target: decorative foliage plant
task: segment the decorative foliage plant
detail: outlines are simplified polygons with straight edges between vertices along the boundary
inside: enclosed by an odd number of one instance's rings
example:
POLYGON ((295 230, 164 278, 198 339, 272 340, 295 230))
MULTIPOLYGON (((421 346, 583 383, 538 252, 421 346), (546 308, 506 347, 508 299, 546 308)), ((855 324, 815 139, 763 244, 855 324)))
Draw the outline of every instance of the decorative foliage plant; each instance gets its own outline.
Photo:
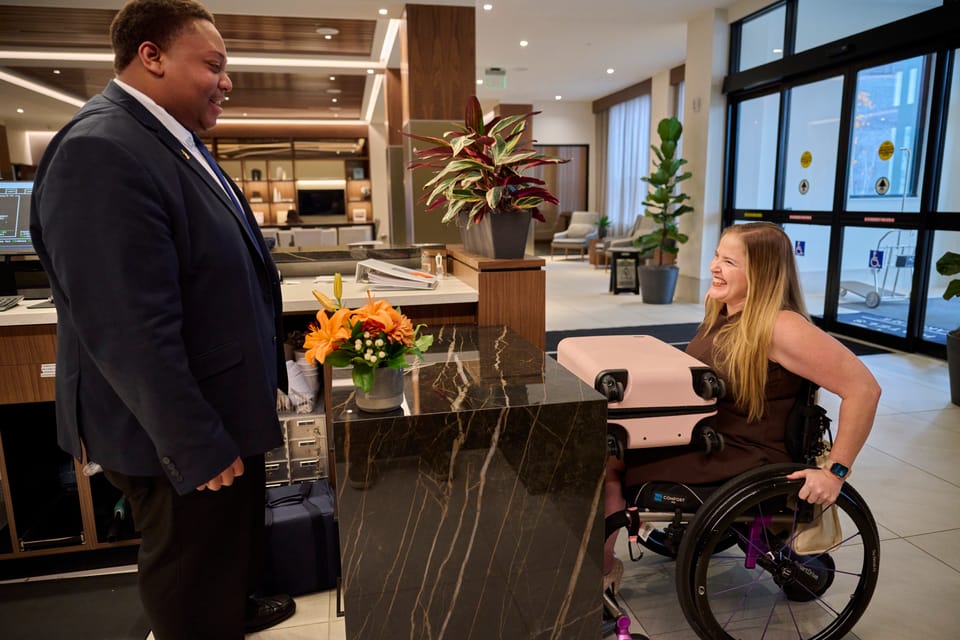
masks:
POLYGON ((311 325, 304 341, 307 361, 325 363, 335 367, 352 366, 352 378, 355 386, 366 392, 371 390, 376 369, 381 367, 402 368, 410 366, 406 356, 411 353, 419 358, 433 343, 433 335, 419 335, 422 324, 413 327, 411 320, 385 301, 375 299, 368 291, 368 303, 354 310, 341 306, 342 278, 339 273, 334 276, 334 301, 321 292, 313 291, 314 296, 323 307, 316 315, 317 322, 311 325))
POLYGON ((651 186, 644 204, 646 208, 645 215, 651 217, 657 226, 653 231, 636 239, 633 244, 646 252, 658 249, 658 264, 662 265, 664 254, 678 254, 678 245, 688 242, 688 236, 679 231, 678 219, 681 215, 694 211, 693 207, 683 203, 689 200, 689 196, 676 188, 678 184, 690 178, 691 172, 678 173, 688 161, 675 157, 678 142, 683 130, 682 125, 676 117, 662 119, 658 124, 657 131, 661 141, 659 147, 651 144, 651 149, 658 159, 653 162, 655 170, 649 177, 640 178, 651 186))
POLYGON ((486 214, 530 210, 534 219, 545 221, 538 208, 545 202, 558 204, 557 198, 543 187, 544 181, 524 174, 525 170, 539 165, 564 163, 569 160, 540 154, 531 149, 518 149, 527 121, 538 112, 494 118, 488 125, 484 123, 482 110, 477 97, 471 96, 467 103, 464 124, 456 125, 456 130, 445 132, 442 138, 405 134, 410 137, 434 146, 414 150, 418 160, 410 164, 409 169, 429 168, 438 169, 437 173, 425 186, 427 211, 446 206, 443 222, 457 222, 462 212, 469 222, 478 223, 486 214))
MULTIPOLYGON (((936 270, 941 275, 948 276, 952 276, 960 274, 960 254, 948 250, 944 255, 940 257, 936 263, 936 270)), ((949 282, 947 287, 943 294, 943 298, 946 300, 956 297, 960 298, 960 278, 954 278, 949 282)), ((960 326, 953 332, 960 335, 960 326)))

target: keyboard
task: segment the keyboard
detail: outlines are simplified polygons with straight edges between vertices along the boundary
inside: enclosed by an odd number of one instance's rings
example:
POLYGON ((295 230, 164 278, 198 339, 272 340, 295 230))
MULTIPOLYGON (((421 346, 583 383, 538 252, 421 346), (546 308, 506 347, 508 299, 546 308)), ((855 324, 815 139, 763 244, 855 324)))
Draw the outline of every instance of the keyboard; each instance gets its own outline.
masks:
POLYGON ((0 296, 0 312, 16 307, 20 301, 22 301, 24 297, 20 295, 11 295, 7 296, 0 296))

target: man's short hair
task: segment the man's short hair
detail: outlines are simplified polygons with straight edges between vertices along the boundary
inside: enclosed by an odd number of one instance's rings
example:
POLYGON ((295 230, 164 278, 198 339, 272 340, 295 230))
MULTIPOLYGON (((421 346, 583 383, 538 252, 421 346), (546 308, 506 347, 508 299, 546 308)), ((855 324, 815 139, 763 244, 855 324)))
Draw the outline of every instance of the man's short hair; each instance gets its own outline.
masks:
POLYGON ((114 69, 118 74, 124 69, 137 57, 139 46, 146 41, 152 42, 162 49, 166 49, 179 33, 183 29, 197 19, 215 22, 212 14, 202 5, 194 0, 130 0, 117 14, 111 24, 110 31, 112 47, 115 55, 114 69))

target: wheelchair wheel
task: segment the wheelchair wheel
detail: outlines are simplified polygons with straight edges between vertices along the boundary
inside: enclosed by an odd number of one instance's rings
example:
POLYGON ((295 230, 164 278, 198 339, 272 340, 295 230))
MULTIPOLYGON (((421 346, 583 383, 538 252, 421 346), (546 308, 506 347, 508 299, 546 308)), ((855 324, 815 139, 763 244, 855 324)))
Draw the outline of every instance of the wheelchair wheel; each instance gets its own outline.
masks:
POLYGON ((769 639, 835 640, 843 637, 861 617, 871 598, 877 582, 879 561, 879 538, 874 518, 860 495, 846 483, 837 501, 842 529, 842 541, 824 553, 802 556, 789 547, 797 528, 796 509, 786 506, 797 503, 796 494, 803 481, 787 481, 784 476, 805 466, 794 464, 776 464, 750 471, 731 480, 707 500, 685 532, 677 560, 677 591, 684 614, 699 637, 705 640, 730 639, 769 639), (739 543, 724 553, 718 549, 733 534, 739 543))

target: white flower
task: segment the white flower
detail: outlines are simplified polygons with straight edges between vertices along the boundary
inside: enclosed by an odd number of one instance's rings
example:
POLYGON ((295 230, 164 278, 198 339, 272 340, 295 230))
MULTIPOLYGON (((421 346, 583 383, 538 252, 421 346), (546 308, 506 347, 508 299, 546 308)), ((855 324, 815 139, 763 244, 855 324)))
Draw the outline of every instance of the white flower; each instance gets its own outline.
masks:
POLYGON ((359 351, 361 350, 363 345, 361 340, 357 339, 355 342, 354 346, 355 350, 359 351))
POLYGON ((381 347, 385 344, 384 343, 383 339, 379 338, 378 338, 375 343, 375 344, 377 347, 381 347))
POLYGON ((381 350, 377 354, 379 358, 383 358, 387 355, 386 354, 385 352, 381 350))

